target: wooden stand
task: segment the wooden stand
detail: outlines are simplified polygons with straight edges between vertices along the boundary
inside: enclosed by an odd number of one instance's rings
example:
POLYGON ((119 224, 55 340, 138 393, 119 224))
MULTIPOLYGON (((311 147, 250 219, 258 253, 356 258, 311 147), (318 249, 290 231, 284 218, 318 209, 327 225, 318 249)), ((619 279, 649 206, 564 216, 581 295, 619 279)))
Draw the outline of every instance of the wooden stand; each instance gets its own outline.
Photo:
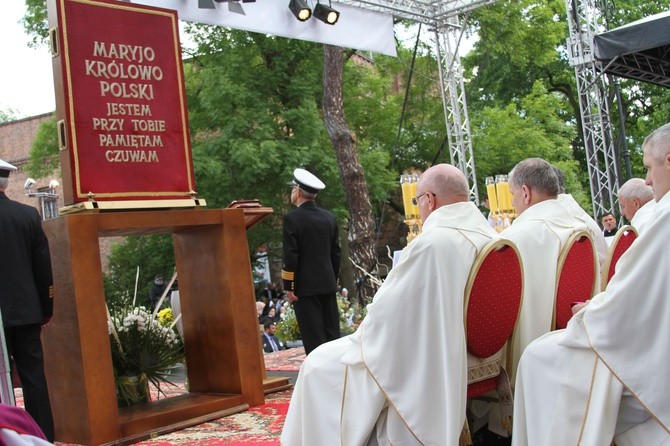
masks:
MULTIPOLYGON (((43 332, 45 362, 56 431, 56 441, 83 444, 128 443, 224 416, 264 403, 265 373, 260 349, 250 262, 247 248, 246 227, 257 222, 262 211, 256 210, 254 216, 246 216, 243 209, 146 211, 66 215, 43 223, 50 242, 56 290, 53 321, 43 332), (178 273, 190 393, 128 408, 117 408, 106 315, 98 237, 153 234, 170 232, 173 236, 176 264, 178 273)), ((266 215, 273 211, 264 207, 266 215)))

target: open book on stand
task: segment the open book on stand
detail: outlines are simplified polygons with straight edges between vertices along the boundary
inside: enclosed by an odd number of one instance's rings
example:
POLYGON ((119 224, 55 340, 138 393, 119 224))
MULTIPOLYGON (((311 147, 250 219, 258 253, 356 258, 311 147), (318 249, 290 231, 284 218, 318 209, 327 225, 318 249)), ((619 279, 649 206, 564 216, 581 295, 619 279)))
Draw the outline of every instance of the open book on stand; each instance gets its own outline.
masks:
POLYGON ((250 200, 235 200, 230 203, 226 208, 253 208, 260 207, 262 206, 259 199, 252 199, 250 200))

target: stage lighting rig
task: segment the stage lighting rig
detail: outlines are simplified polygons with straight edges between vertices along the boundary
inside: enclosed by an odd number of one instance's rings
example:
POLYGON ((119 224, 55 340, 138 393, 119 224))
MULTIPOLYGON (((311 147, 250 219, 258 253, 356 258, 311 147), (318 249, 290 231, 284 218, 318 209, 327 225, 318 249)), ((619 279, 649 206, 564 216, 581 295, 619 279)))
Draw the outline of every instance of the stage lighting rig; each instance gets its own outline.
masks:
POLYGON ((326 5, 322 3, 317 3, 314 9, 313 13, 314 17, 325 23, 330 25, 334 25, 338 21, 340 13, 331 7, 326 5))
POLYGON ((306 21, 311 17, 312 13, 311 9, 307 5, 305 1, 301 0, 290 0, 289 8, 295 17, 300 21, 306 21))

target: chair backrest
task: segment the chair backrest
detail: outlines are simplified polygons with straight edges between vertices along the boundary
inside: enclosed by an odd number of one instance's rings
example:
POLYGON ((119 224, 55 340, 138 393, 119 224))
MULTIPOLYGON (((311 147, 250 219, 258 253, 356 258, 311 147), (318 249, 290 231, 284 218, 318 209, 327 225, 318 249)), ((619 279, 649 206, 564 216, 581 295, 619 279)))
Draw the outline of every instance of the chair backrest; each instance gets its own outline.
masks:
POLYGON ((607 284, 615 272, 616 265, 619 259, 623 254, 632 244, 638 236, 637 230, 632 225, 625 225, 619 229, 615 235, 613 240, 609 247, 607 257, 604 265, 603 266, 601 282, 601 290, 604 290, 607 284))
POLYGON ((555 302, 552 323, 552 329, 558 329, 565 328, 572 315, 572 303, 590 299, 594 292, 596 281, 596 253, 592 237, 588 231, 576 231, 571 235, 560 253, 558 261, 555 302))
POLYGON ((481 358, 488 358, 501 350, 512 336, 520 312, 523 290, 523 269, 520 256, 515 245, 509 240, 497 239, 485 246, 476 259, 469 276, 465 292, 464 320, 468 353, 481 358))

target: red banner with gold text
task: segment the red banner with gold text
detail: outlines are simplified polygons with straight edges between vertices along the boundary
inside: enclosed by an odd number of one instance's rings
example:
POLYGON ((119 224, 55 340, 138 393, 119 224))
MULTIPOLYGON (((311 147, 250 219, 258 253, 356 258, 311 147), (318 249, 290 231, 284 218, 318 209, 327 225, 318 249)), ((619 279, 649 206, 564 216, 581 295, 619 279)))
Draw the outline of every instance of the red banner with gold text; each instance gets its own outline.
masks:
POLYGON ((63 169, 65 182, 68 171, 72 180, 71 188, 64 187, 66 204, 89 200, 123 200, 187 198, 195 190, 177 18, 175 11, 104 0, 55 0, 58 28, 52 28, 52 34, 58 34, 58 44, 53 44, 58 117, 60 121, 61 164, 67 161, 69 169, 63 169))

